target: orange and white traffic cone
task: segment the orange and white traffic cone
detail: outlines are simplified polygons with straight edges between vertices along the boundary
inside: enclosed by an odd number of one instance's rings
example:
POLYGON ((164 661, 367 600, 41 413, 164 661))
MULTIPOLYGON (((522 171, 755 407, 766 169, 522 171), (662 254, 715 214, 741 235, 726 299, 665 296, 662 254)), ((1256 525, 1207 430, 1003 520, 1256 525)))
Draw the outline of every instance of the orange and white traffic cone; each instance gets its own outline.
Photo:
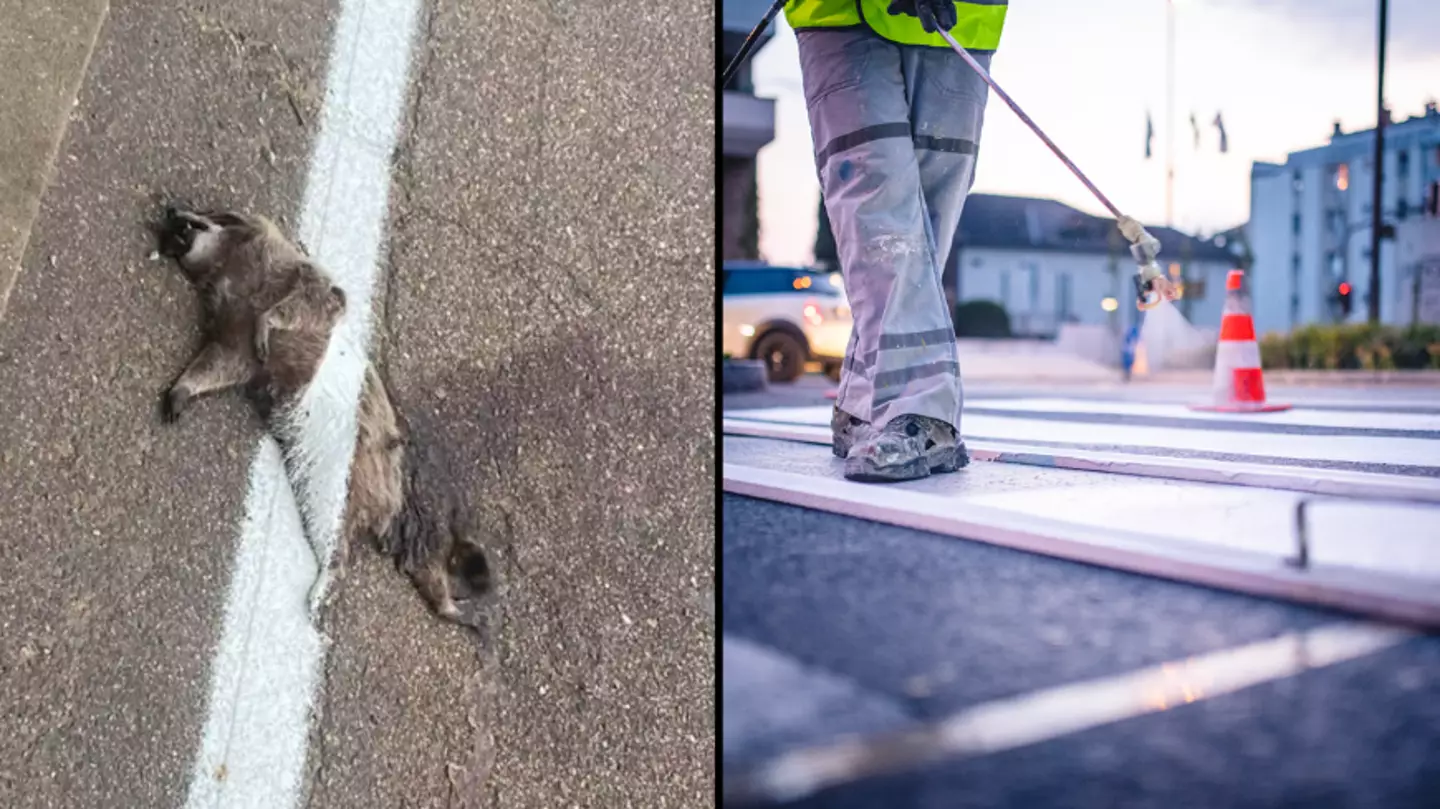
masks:
POLYGON ((1244 274, 1242 270, 1230 270, 1226 280, 1226 295, 1216 355, 1213 383, 1213 404, 1190 406, 1192 410, 1242 413, 1284 411, 1290 408, 1291 404, 1275 404, 1266 402, 1261 359, 1252 318, 1241 291, 1244 274))

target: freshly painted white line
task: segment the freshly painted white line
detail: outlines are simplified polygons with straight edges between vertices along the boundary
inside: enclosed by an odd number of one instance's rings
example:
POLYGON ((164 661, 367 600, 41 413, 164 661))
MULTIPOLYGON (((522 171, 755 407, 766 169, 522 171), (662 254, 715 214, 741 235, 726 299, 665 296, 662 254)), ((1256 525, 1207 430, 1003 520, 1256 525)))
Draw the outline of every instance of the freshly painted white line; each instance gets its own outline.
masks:
POLYGON ((1042 742, 1120 721, 1172 709, 1362 657, 1399 645, 1416 636, 1407 630, 1380 625, 1343 623, 1335 624, 1155 666, 1120 675, 1066 685, 981 704, 924 727, 795 750, 781 755, 750 773, 738 776, 744 797, 789 801, 863 778, 908 771, 932 762, 978 757, 1042 742))
POLYGON ((244 524, 214 665, 206 719, 186 802, 187 809, 288 809, 297 805, 304 790, 305 759, 315 690, 326 643, 314 624, 307 599, 323 597, 325 583, 316 579, 332 554, 342 513, 356 431, 356 407, 363 378, 370 328, 370 306, 388 207, 391 157, 406 95, 411 47, 419 6, 417 0, 341 0, 327 73, 326 93, 301 211, 300 240, 347 294, 347 312, 335 330, 318 376, 283 429, 291 451, 285 460, 273 438, 263 438, 252 465, 244 524))
MULTIPOLYGON (((1413 537, 1412 557, 1427 561, 1422 573, 1356 565, 1387 554, 1375 530, 1359 544, 1346 544, 1344 536, 1313 540, 1313 566, 1300 571, 1285 562, 1293 553, 1293 539, 1283 533, 1215 533, 1213 525, 1193 527, 1186 524, 1215 504, 1203 500, 1183 516, 1170 513, 1187 499, 1184 493, 1172 493, 1169 501, 1147 503, 1134 497, 1157 497, 1156 492, 1110 492, 1106 510, 1128 515, 1123 525, 1116 525, 1112 515, 1098 520, 1093 509, 1073 519, 1050 516, 1063 513, 1038 502, 1038 498, 1064 489, 967 496, 916 490, 902 485, 882 486, 849 482, 838 476, 804 475, 727 462, 722 473, 724 491, 1066 559, 1229 590, 1335 608, 1386 619, 1440 627, 1440 593, 1433 570, 1440 565, 1440 540, 1413 537)), ((1213 495, 1217 487, 1191 484, 1190 496, 1213 495)), ((1371 525, 1384 525, 1395 513, 1369 514, 1371 525)), ((953 475, 955 488, 969 490, 975 486, 962 475, 953 475)), ((1107 494, 1096 487, 1080 487, 1076 496, 1107 494)), ((1418 523, 1421 533, 1436 520, 1418 523)))
MULTIPOLYGON (((971 437, 1023 443, 1044 442, 1124 447, 1130 446, 1295 459, 1440 467, 1440 440, 1349 435, 1321 437, 1297 434, 1243 432, 1086 423, 1082 424, 977 414, 963 415, 961 429, 968 443, 971 437)), ((751 420, 829 426, 830 407, 797 407, 744 411, 744 417, 751 420)))
MULTIPOLYGON (((1390 499, 1440 503, 1440 478, 1214 460, 1033 446, 968 438, 965 444, 973 460, 1008 463, 1184 481, 1269 488, 1330 496, 1390 499)), ((724 434, 769 438, 825 445, 833 441, 829 427, 746 421, 742 418, 725 418, 722 422, 724 434)))
MULTIPOLYGON (((1152 538, 1263 553, 1279 559, 1297 554, 1296 526, 1298 505, 1310 500, 1305 523, 1310 555, 1315 565, 1440 580, 1440 509, 1434 504, 1358 498, 1307 497, 1281 490, 1115 475, 1041 465, 1018 481, 1015 473, 992 463, 972 465, 964 474, 935 476, 897 489, 949 500, 954 510, 969 512, 977 506, 995 506, 1011 512, 1051 518, 1099 529, 1127 526, 1152 538)), ((822 447, 768 442, 733 444, 728 438, 722 446, 727 463, 843 480, 840 462, 822 447)))
POLYGON ((1440 414, 1399 413, 1391 411, 1366 411, 1310 410, 1300 406, 1288 411, 1248 414, 1234 414, 1193 411, 1184 405, 1121 401, 1095 401, 1055 398, 1021 398, 1017 399, 984 399, 966 403, 967 409, 1019 411, 1065 414, 1129 415, 1186 419, 1198 422, 1232 422, 1341 428, 1440 431, 1440 414))

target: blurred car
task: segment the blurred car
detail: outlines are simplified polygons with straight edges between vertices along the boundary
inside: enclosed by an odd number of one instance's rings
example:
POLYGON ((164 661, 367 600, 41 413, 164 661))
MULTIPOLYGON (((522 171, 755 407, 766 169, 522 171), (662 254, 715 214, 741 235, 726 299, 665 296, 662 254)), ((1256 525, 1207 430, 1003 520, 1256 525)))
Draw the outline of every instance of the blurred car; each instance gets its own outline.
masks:
POLYGON ((771 381, 790 382, 802 374, 808 361, 820 361, 827 375, 838 380, 853 322, 840 274, 813 269, 748 262, 725 262, 722 267, 723 352, 733 357, 764 360, 771 381))

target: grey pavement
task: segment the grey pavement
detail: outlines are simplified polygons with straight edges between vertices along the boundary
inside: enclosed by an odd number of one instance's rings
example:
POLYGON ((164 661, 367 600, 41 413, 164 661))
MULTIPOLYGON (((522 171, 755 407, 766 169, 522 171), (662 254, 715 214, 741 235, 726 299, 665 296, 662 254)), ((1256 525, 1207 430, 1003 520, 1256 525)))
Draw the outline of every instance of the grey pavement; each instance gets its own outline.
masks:
MULTIPOLYGON (((430 617, 408 582, 361 549, 327 620, 331 646, 310 753, 310 806, 701 806, 714 791, 714 458, 711 328, 713 110, 708 5, 502 6, 444 3, 426 9, 396 171, 377 347, 403 404, 430 413, 477 503, 504 587, 492 645, 430 617)), ((13 483, 0 503, 7 539, 0 551, 0 806, 180 806, 205 711, 208 677, 258 423, 235 396, 203 401, 175 427, 159 423, 158 396, 188 359, 196 340, 196 300, 172 266, 150 262, 143 222, 166 197, 250 208, 295 223, 322 91, 334 3, 311 1, 255 6, 111 4, 46 187, 0 330, 0 448, 13 483)))
MULTIPOLYGON (((1338 614, 1089 566, 728 494, 723 498, 721 624, 725 634, 724 726, 727 779, 778 754, 843 737, 913 727, 979 704, 1077 680, 1121 674, 1145 666, 1335 622, 1338 614)), ((1422 636, 1383 653, 1000 753, 937 763, 837 786, 786 806, 821 807, 1005 807, 1429 806, 1440 785, 1439 638, 1422 636)))

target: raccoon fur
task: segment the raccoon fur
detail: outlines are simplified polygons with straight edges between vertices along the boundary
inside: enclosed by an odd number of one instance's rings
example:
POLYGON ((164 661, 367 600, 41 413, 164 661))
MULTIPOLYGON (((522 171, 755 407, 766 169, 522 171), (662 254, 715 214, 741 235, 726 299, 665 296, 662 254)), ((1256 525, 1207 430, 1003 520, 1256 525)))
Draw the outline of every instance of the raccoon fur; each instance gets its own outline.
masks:
MULTIPOLYGON (((343 291, 266 217, 231 211, 195 211, 173 204, 153 227, 161 255, 174 259, 201 297, 204 340, 199 352, 166 392, 162 402, 163 420, 172 424, 196 398, 234 388, 243 389, 280 443, 286 443, 286 418, 318 371, 331 335, 347 304, 343 291)), ((393 398, 377 367, 367 362, 358 413, 358 433, 350 473, 337 568, 343 570, 352 541, 366 541, 390 557, 412 581, 437 615, 484 632, 481 610, 493 590, 488 559, 476 537, 473 518, 435 441, 421 440, 393 398)))

